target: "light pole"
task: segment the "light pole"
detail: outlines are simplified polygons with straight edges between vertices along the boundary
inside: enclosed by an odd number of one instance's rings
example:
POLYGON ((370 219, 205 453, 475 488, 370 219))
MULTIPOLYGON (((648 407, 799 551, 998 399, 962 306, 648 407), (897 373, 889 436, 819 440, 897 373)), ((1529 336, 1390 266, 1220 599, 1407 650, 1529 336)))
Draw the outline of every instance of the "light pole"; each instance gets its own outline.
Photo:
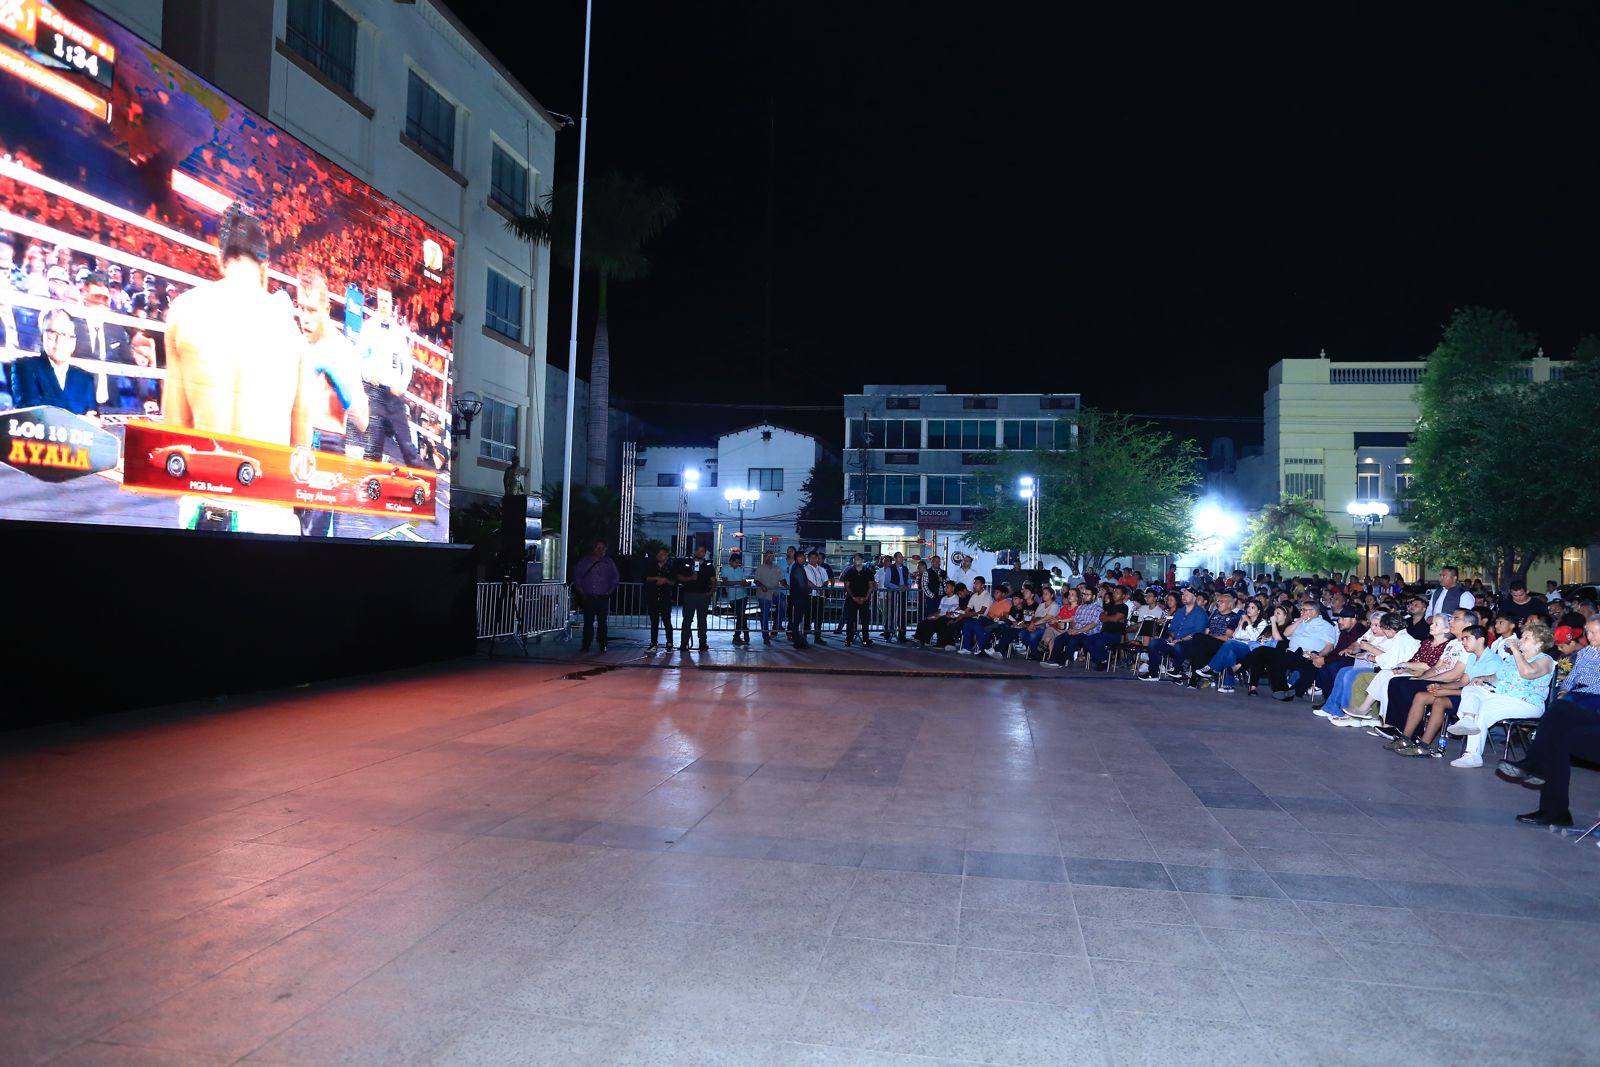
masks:
POLYGON ((677 555, 684 557, 689 555, 688 546, 689 531, 688 526, 688 494, 699 488, 700 471, 696 468, 684 469, 681 480, 678 522, 677 529, 677 555))
POLYGON ((592 0, 585 3, 584 53, 579 130, 579 147, 573 261, 572 302, 566 386, 564 449, 564 464, 562 480, 561 532, 561 581, 566 582, 571 508, 573 442, 579 313, 586 164, 587 124, 592 26, 592 0))
POLYGON ((1026 501, 1027 513, 1026 555, 1031 562, 1031 569, 1038 570, 1041 566, 1039 551, 1039 516, 1041 489, 1040 482, 1032 476, 1024 475, 1019 480, 1019 495, 1026 501))
POLYGON ((742 489, 730 487, 724 490, 724 497, 730 506, 736 508, 739 514, 739 529, 737 535, 741 552, 743 547, 745 512, 755 507, 760 498, 760 490, 750 489, 742 489))
POLYGON ((1348 502, 1346 510, 1351 516, 1354 526, 1365 527, 1365 546, 1363 554, 1364 576, 1365 581, 1370 583, 1372 571, 1371 544, 1371 532, 1373 527, 1382 525, 1383 518, 1391 512, 1388 503, 1380 500, 1361 501, 1362 500, 1348 502))

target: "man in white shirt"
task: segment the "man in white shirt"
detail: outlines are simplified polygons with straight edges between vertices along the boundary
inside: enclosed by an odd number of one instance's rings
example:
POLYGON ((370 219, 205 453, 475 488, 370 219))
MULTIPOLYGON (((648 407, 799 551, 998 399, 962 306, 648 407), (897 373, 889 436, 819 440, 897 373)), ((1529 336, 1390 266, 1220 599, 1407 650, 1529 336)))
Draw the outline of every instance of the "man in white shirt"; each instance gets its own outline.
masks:
POLYGON ((822 630, 828 575, 822 564, 821 553, 814 549, 809 552, 805 567, 810 586, 811 605, 809 622, 813 629, 812 640, 819 645, 826 644, 822 636, 822 630))
POLYGON ((1430 595, 1428 602, 1425 618, 1430 619, 1436 615, 1452 615, 1457 608, 1471 609, 1475 608, 1475 598, 1472 593, 1459 583, 1458 569, 1452 565, 1440 568, 1439 585, 1430 595))
POLYGON ((952 553, 952 560, 953 566, 949 575, 950 579, 964 585, 969 589, 976 590, 975 581, 975 573, 972 566, 972 560, 970 556, 959 553, 952 553))

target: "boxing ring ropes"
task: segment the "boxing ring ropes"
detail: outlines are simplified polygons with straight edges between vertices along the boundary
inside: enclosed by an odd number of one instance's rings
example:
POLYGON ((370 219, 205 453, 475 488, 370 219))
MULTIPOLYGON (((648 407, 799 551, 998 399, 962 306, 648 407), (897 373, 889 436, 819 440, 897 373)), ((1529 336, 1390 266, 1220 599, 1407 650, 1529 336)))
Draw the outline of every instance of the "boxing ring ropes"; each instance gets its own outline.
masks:
MULTIPOLYGON (((210 280, 0 209, 0 229, 54 245, 60 245, 129 270, 137 270, 192 287, 210 280)), ((80 191, 21 165, 13 160, 0 158, 0 178, 25 184, 209 256, 216 256, 216 246, 80 191)), ((160 368, 73 357, 71 364, 96 375, 164 380, 166 372, 160 368)), ((107 311, 102 321, 149 333, 165 333, 166 323, 107 311)), ((59 300, 13 291, 5 296, 4 305, 42 311, 64 306, 59 300)), ((451 425, 448 412, 408 390, 404 398, 420 410, 434 415, 442 429, 451 425)), ((453 353, 412 332, 411 342, 440 356, 447 364, 453 362, 453 353)), ((411 431, 430 440, 441 453, 449 455, 443 437, 408 419, 411 431)), ((450 385, 447 375, 420 361, 412 361, 416 369, 440 381, 446 394, 450 385)), ((0 345, 0 364, 37 353, 0 345)), ((296 278, 269 268, 268 276, 294 288, 296 278)), ((101 421, 114 424, 144 415, 107 415, 101 421)), ((344 307, 343 294, 330 292, 331 300, 344 307)), ((365 307, 358 309, 365 316, 373 313, 365 307)))

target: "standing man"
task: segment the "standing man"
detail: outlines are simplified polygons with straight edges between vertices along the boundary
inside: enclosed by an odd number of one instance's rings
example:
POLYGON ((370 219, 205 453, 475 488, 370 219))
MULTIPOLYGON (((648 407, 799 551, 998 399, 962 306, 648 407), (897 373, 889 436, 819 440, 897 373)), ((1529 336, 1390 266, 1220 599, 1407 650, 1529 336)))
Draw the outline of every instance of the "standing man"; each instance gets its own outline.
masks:
POLYGON ((404 465, 414 467, 419 465, 417 452, 414 446, 404 399, 413 371, 409 337, 406 330, 395 320, 392 293, 385 288, 376 291, 376 318, 366 322, 361 331, 362 373, 370 415, 370 422, 364 458, 381 461, 387 440, 393 440, 404 465))
POLYGON ((779 621, 774 598, 784 587, 785 581, 782 570, 775 564, 775 553, 768 551, 763 554, 762 564, 755 569, 754 579, 763 644, 770 644, 779 621))
POLYGON ((904 643, 905 633, 906 601, 912 586, 910 573, 901 552, 895 552, 891 560, 882 568, 883 579, 881 585, 886 594, 886 606, 883 635, 886 640, 894 639, 904 643))
POLYGON ((939 611, 946 583, 956 581, 949 576, 941 566, 941 558, 935 555, 930 558, 926 571, 924 586, 922 591, 923 599, 921 613, 924 618, 939 611))
POLYGON ((610 598, 620 581, 620 574, 614 562, 606 555, 607 543, 596 540, 589 555, 580 560, 574 569, 573 590, 578 599, 584 618, 580 652, 588 652, 595 637, 597 622, 599 651, 603 653, 607 650, 607 623, 610 598))
POLYGON ((1471 609, 1476 606, 1473 594, 1460 585, 1458 568, 1451 566, 1445 566, 1440 569, 1439 580, 1439 587, 1430 594, 1426 608, 1425 619, 1441 614, 1449 617, 1459 608, 1471 609))
POLYGON ((812 639, 819 645, 827 644, 822 636, 826 593, 830 578, 820 551, 813 548, 808 554, 806 566, 810 604, 808 612, 812 629, 812 639))
POLYGON ((852 564, 845 572, 843 578, 846 589, 845 613, 847 646, 854 644, 858 620, 860 625, 863 647, 870 647, 870 608, 877 585, 872 571, 864 567, 862 555, 858 553, 852 556, 852 564))
POLYGON ((950 572, 950 578, 960 584, 964 584, 970 589, 974 588, 975 573, 973 569, 971 557, 960 553, 952 553, 952 568, 950 572))
POLYGON ((679 571, 678 580, 682 589, 683 611, 680 650, 689 651, 691 620, 698 618, 698 647, 701 652, 709 649, 707 637, 709 607, 716 588, 716 575, 703 544, 695 547, 693 558, 679 571))
POLYGON ((811 600, 810 591, 810 574, 803 555, 794 549, 787 580, 787 591, 789 611, 789 634, 796 648, 805 648, 807 644, 806 634, 811 600))
POLYGON ((658 636, 660 627, 664 626, 666 635, 666 646, 670 650, 673 643, 672 609, 674 593, 677 586, 676 576, 671 566, 667 548, 658 546, 652 559, 646 564, 643 576, 643 589, 650 628, 650 643, 646 654, 658 651, 658 636))
POLYGON ((736 645, 749 645, 749 636, 746 609, 750 583, 749 575, 743 565, 742 553, 737 549, 730 553, 729 561, 721 568, 720 577, 721 583, 725 588, 734 622, 734 631, 732 643, 736 645))

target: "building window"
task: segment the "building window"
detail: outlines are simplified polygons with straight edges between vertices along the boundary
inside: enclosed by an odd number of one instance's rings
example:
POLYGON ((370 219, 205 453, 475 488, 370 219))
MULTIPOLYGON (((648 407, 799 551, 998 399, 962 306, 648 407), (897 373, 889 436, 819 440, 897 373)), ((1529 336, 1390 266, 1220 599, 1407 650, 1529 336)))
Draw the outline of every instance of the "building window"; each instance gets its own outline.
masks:
POLYGON ((1316 501, 1324 500, 1324 475, 1320 473, 1284 472, 1284 495, 1304 496, 1316 501))
POLYGON ((487 272, 487 291, 485 315, 485 323, 490 330, 519 343, 523 342, 523 288, 490 267, 487 272))
POLYGON ((289 0, 286 27, 286 44, 330 80, 348 92, 354 93, 357 30, 357 23, 346 11, 332 0, 289 0))
POLYGON ((1036 449, 1051 450, 1055 448, 1055 420, 1020 420, 1006 419, 1004 423, 1004 448, 1015 450, 1032 450, 1036 449))
POLYGON ((994 397, 970 396, 963 398, 963 408, 970 410, 995 410, 998 406, 998 398, 994 397))
POLYGON ((1382 486, 1382 467, 1375 461, 1362 464, 1357 473, 1357 490, 1356 495, 1358 500, 1374 501, 1383 499, 1382 486))
POLYGON ((921 447, 922 426, 921 420, 881 419, 853 420, 849 423, 850 438, 849 447, 868 447, 878 449, 892 448, 897 449, 921 447), (871 435, 869 444, 862 436, 863 430, 871 435))
POLYGON ((406 126, 406 135, 424 150, 453 168, 456 119, 456 109, 447 99, 418 75, 414 70, 409 75, 406 126))
POLYGON ((1563 584, 1580 584, 1588 581, 1587 549, 1583 547, 1569 547, 1563 551, 1561 568, 1562 576, 1561 580, 1563 584))
POLYGON ((1396 515, 1401 516, 1406 515, 1413 505, 1413 475, 1409 473, 1397 473, 1394 482, 1394 499, 1393 510, 1396 515))
POLYGON ((681 476, 678 472, 672 472, 670 473, 658 473, 656 477, 656 483, 657 487, 671 488, 680 486, 681 476))
POLYGON ((529 170, 496 142, 492 147, 491 184, 490 199, 516 217, 526 215, 528 206, 529 170))
POLYGON ((977 492, 975 478, 963 476, 928 476, 927 481, 926 503, 930 505, 941 505, 952 506, 971 505, 977 503, 977 492))
POLYGON ((518 407, 485 396, 481 416, 480 457, 508 463, 518 450, 518 407))
MULTIPOLYGON (((917 475, 885 475, 873 474, 868 476, 869 497, 865 502, 870 505, 918 505, 921 501, 921 477, 917 475)), ((847 486, 851 503, 859 506, 862 502, 861 495, 861 475, 849 475, 847 486)))
POLYGON ((927 447, 931 449, 990 449, 996 447, 996 423, 992 420, 928 420, 927 447))
POLYGON ((750 468, 748 472, 747 487, 756 489, 763 492, 781 492, 784 488, 782 468, 750 468))
POLYGON ((884 406, 889 410, 920 410, 920 397, 909 396, 887 397, 884 406))
POLYGON ((1077 410, 1079 398, 1075 395, 1044 396, 1040 398, 1040 410, 1065 410, 1072 411, 1077 410))

